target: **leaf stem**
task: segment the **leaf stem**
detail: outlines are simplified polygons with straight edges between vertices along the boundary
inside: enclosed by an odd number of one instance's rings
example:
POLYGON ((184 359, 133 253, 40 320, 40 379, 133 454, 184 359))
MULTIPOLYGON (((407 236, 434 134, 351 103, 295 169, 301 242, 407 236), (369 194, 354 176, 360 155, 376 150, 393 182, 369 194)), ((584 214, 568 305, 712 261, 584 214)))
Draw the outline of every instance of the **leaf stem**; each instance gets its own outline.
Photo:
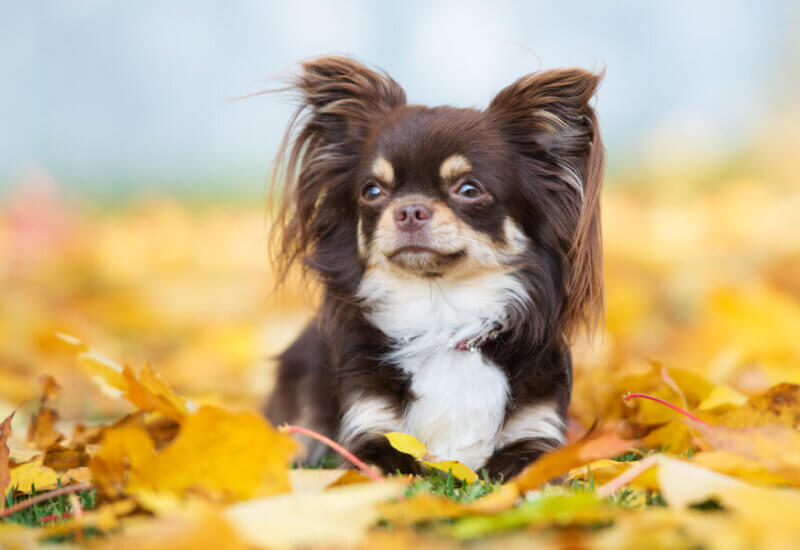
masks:
POLYGON ((710 427, 709 423, 699 418, 680 407, 660 398, 646 394, 640 393, 628 393, 623 396, 624 401, 629 401, 634 398, 641 398, 650 400, 666 406, 678 412, 693 421, 710 427))
POLYGON ((52 491, 39 494, 0 511, 0 519, 4 518, 38 503, 63 495, 89 490, 94 487, 88 483, 83 483, 59 488, 52 491))
POLYGON ((381 481, 385 478, 380 474, 376 472, 365 463, 338 443, 327 437, 313 430, 298 426, 284 424, 278 429, 282 432, 290 434, 298 433, 315 439, 325 444, 345 458, 362 471, 367 476, 376 481, 381 481))

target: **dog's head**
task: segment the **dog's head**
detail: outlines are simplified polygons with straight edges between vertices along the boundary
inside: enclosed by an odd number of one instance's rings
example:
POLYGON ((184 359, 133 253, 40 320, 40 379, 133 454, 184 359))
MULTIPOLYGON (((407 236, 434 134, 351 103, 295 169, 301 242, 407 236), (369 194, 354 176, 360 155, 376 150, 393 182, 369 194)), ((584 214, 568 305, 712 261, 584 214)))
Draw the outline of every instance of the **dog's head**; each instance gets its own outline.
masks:
POLYGON ((404 90, 388 76, 343 57, 321 57, 305 63, 293 84, 302 101, 294 122, 287 133, 285 172, 275 181, 285 181, 286 203, 279 221, 281 241, 279 258, 287 266, 297 259, 319 274, 330 293, 353 296, 364 273, 378 269, 397 277, 441 279, 470 278, 493 271, 517 274, 530 290, 536 307, 551 311, 552 322, 566 333, 579 323, 593 321, 602 309, 601 244, 598 197, 602 179, 604 155, 595 113, 589 104, 601 77, 578 69, 548 71, 526 75, 498 93, 485 110, 406 105, 404 90))

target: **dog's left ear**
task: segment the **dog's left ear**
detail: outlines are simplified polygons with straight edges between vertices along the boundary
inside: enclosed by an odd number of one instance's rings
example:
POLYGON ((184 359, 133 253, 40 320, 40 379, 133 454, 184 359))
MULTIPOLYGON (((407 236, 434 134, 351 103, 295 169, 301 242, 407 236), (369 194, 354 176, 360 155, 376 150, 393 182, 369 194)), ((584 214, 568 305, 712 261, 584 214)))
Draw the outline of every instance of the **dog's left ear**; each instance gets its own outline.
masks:
POLYGON ((567 302, 561 318, 562 325, 567 333, 582 325, 591 330, 603 314, 602 249, 599 196, 604 172, 605 156, 595 112, 589 103, 603 76, 578 69, 560 69, 531 74, 523 77, 498 93, 489 106, 488 112, 500 125, 507 140, 524 160, 523 176, 537 189, 528 189, 531 201, 546 202, 538 205, 550 219, 558 240, 568 247, 566 280, 567 302), (546 188, 544 193, 534 192, 546 188))

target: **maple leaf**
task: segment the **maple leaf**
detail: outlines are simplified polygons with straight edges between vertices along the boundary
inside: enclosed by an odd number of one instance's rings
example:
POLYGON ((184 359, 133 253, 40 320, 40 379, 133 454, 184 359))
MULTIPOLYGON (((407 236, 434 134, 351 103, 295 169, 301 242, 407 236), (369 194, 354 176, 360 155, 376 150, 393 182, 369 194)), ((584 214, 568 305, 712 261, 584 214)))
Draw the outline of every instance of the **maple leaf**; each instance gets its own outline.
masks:
POLYGON ((140 426, 124 425, 106 430, 101 448, 92 458, 90 463, 93 479, 109 494, 147 490, 174 492, 180 494, 192 489, 202 490, 237 499, 284 492, 290 489, 287 469, 295 447, 294 441, 273 428, 260 416, 252 413, 232 413, 216 407, 204 406, 185 418, 175 439, 158 452, 147 430, 140 426))

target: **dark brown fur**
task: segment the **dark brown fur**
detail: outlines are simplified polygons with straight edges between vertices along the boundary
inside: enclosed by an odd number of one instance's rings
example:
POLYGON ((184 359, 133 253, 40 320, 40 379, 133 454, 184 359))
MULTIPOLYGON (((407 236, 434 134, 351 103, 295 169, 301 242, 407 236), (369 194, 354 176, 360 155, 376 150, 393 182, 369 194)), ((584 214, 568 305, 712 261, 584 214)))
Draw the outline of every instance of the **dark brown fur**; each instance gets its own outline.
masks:
MULTIPOLYGON (((568 340, 580 326, 592 327, 602 313, 601 243, 599 196, 603 172, 604 154, 595 113, 589 104, 601 77, 578 69, 546 71, 525 76, 498 93, 486 110, 406 106, 404 90, 389 77, 345 57, 322 57, 304 63, 292 86, 300 95, 300 106, 287 133, 274 180, 285 182, 284 201, 276 226, 276 259, 285 272, 297 260, 324 285, 320 313, 292 346, 280 356, 277 385, 266 410, 272 422, 301 422, 335 438, 348 395, 379 395, 390 399, 400 416, 412 399, 409 375, 382 359, 396 344, 368 321, 356 294, 366 267, 356 244, 358 219, 369 237, 382 210, 359 205, 359 189, 377 152, 392 156, 407 173, 397 175, 405 184, 397 193, 422 193, 443 201, 470 227, 503 245, 502 221, 509 216, 521 227, 531 244, 512 266, 530 298, 529 309, 517 313, 499 337, 480 351, 504 371, 510 383, 509 413, 526 404, 550 399, 565 419, 571 388, 571 363, 568 340), (451 151, 468 151, 492 196, 489 202, 460 205, 426 179, 451 151)), ((493 475, 510 476, 559 442, 536 438, 516 441, 498 450, 485 465, 493 475)), ((366 434, 349 442, 354 453, 389 470, 414 471, 415 462, 391 449, 380 436, 366 434)))

